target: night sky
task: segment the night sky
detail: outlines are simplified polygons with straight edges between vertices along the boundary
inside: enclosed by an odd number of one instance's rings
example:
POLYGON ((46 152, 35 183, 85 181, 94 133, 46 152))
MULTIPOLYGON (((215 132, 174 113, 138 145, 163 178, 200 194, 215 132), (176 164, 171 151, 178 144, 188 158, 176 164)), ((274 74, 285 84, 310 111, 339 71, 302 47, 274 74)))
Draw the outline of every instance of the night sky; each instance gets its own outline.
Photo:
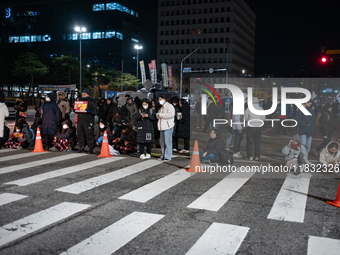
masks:
MULTIPOLYGON (((308 67, 312 69, 313 75, 321 75, 325 68, 318 62, 320 58, 320 47, 326 47, 326 49, 340 49, 340 1, 336 0, 314 0, 310 1, 304 0, 245 0, 256 14, 255 62, 255 73, 274 73, 275 77, 289 77, 300 74, 300 69, 304 67, 308 67)), ((4 0, 1 5, 13 3, 36 3, 64 1, 73 1, 71 0, 4 0)), ((152 3, 148 6, 157 6, 157 0, 144 0, 152 3)), ((339 66, 340 59, 335 59, 333 63, 339 66)), ((130 0, 132 3, 140 0, 130 0)), ((153 8, 154 12, 157 8, 153 8)))

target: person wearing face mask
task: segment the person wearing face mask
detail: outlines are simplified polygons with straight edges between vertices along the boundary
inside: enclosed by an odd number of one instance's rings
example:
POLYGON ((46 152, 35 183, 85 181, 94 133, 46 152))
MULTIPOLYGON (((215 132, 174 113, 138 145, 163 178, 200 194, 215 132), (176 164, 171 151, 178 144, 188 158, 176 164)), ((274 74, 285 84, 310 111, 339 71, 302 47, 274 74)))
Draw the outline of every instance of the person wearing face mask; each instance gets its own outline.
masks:
POLYGON ((285 161, 286 165, 291 172, 295 171, 294 172, 294 174, 299 174, 300 172, 300 167, 301 165, 306 163, 308 156, 306 148, 301 144, 301 140, 300 135, 296 134, 290 140, 284 147, 282 150, 282 154, 286 155, 285 156, 285 161))
POLYGON ((328 144, 320 153, 319 161, 322 165, 322 166, 326 168, 326 166, 335 174, 339 174, 340 154, 340 145, 338 142, 334 141, 333 141, 329 143, 328 144))
POLYGON ((126 107, 128 112, 127 119, 135 132, 136 130, 136 117, 138 110, 137 106, 131 97, 127 99, 127 102, 126 107))
POLYGON ((48 93, 45 97, 46 102, 44 105, 43 111, 42 126, 42 130, 45 146, 45 150, 49 150, 50 147, 52 147, 52 143, 56 134, 57 134, 57 131, 61 117, 61 112, 58 106, 55 101, 55 99, 52 93, 48 93))
POLYGON ((107 132, 108 140, 110 140, 111 129, 108 122, 102 121, 99 122, 99 127, 96 138, 96 146, 101 146, 103 139, 105 130, 107 132))
POLYGON ((52 150, 50 151, 65 151, 69 152, 72 151, 76 144, 76 136, 74 128, 72 126, 72 120, 68 119, 61 123, 62 128, 60 132, 54 138, 54 142, 53 140, 54 147, 50 149, 52 150))
POLYGON ((151 146, 155 139, 154 138, 154 134, 153 121, 155 120, 155 116, 156 112, 151 109, 153 108, 149 108, 150 105, 148 100, 146 99, 142 99, 141 103, 142 107, 139 111, 136 118, 137 123, 137 143, 140 143, 139 144, 140 159, 150 159, 151 157, 151 146), (144 154, 145 150, 145 146, 146 148, 146 155, 144 154))
POLYGON ((5 148, 9 148, 20 149, 26 148, 29 146, 29 142, 27 142, 24 136, 24 132, 22 131, 23 127, 23 124, 21 123, 17 123, 14 128, 15 131, 10 136, 8 140, 5 144, 5 148))
POLYGON ((172 158, 172 137, 174 125, 175 109, 173 105, 167 102, 164 96, 159 96, 158 100, 161 107, 156 115, 158 121, 157 125, 160 132, 160 143, 162 151, 162 155, 159 159, 159 160, 166 161, 170 161, 172 158))

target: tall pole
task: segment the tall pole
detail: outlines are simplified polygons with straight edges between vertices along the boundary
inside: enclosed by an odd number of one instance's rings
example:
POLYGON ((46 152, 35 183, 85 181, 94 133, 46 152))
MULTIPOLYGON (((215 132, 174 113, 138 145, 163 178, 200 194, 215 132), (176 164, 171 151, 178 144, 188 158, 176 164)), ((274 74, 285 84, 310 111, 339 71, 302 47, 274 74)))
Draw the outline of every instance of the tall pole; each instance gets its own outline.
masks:
POLYGON ((82 91, 82 60, 81 45, 81 31, 80 31, 79 35, 80 41, 79 39, 80 43, 80 94, 82 91))
POLYGON ((199 49, 201 48, 199 47, 197 48, 183 59, 181 61, 180 80, 180 98, 182 98, 182 87, 183 71, 183 61, 189 57, 193 54, 199 49))
POLYGON ((137 50, 137 63, 136 76, 137 80, 136 85, 136 91, 138 91, 138 67, 139 53, 139 48, 135 49, 137 50))

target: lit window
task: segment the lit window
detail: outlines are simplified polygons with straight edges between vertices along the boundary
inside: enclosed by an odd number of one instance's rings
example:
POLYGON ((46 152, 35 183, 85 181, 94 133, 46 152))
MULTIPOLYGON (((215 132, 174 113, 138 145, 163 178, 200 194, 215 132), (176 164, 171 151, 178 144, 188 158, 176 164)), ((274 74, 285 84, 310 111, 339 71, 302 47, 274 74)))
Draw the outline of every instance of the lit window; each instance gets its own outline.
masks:
POLYGON ((20 43, 30 42, 30 36, 20 36, 20 43))
POLYGON ((31 40, 29 41, 34 42, 40 42, 41 40, 41 36, 39 35, 31 35, 31 40))
POLYGON ((71 33, 73 34, 68 34, 68 40, 78 40, 78 33, 71 33))
POLYGON ((124 6, 123 7, 123 12, 129 13, 130 15, 130 9, 128 7, 124 6))
POLYGON ((131 11, 131 15, 134 16, 135 16, 135 13, 132 9, 131 11))
POLYGON ((92 39, 101 39, 101 32, 93 32, 92 39))
POLYGON ((19 36, 9 36, 9 43, 18 43, 19 41, 19 36))
POLYGON ((115 38, 115 31, 113 30, 108 30, 107 29, 105 38, 115 38))
POLYGON ((117 10, 122 11, 122 6, 120 4, 116 3, 106 3, 106 10, 117 10))
POLYGON ((91 39, 91 33, 81 33, 81 39, 84 40, 91 39))
POLYGON ((100 3, 102 4, 93 4, 93 11, 101 11, 105 10, 104 3, 100 3))
POLYGON ((133 41, 137 43, 139 43, 139 40, 134 38, 131 38, 131 41, 133 41))
POLYGON ((121 40, 123 40, 123 34, 119 32, 117 32, 116 35, 117 38, 121 40))
POLYGON ((138 12, 136 12, 136 17, 138 17, 138 12))
POLYGON ((46 34, 47 35, 43 35, 42 37, 42 41, 51 41, 51 36, 46 34))

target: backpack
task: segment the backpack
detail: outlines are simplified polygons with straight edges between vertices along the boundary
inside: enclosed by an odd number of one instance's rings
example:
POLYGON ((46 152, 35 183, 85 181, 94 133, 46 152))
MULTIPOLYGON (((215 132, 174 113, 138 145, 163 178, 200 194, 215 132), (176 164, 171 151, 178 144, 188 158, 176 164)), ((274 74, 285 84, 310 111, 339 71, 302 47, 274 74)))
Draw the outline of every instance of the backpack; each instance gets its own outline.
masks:
POLYGON ((219 159, 218 163, 222 165, 229 165, 233 163, 233 156, 227 151, 221 151, 220 153, 219 151, 218 157, 219 155, 219 159))
MULTIPOLYGON (((322 129, 322 125, 321 120, 322 112, 319 112, 317 115, 316 120, 317 128, 322 129)), ((329 116, 326 112, 327 116, 327 120, 329 120, 329 116)))

